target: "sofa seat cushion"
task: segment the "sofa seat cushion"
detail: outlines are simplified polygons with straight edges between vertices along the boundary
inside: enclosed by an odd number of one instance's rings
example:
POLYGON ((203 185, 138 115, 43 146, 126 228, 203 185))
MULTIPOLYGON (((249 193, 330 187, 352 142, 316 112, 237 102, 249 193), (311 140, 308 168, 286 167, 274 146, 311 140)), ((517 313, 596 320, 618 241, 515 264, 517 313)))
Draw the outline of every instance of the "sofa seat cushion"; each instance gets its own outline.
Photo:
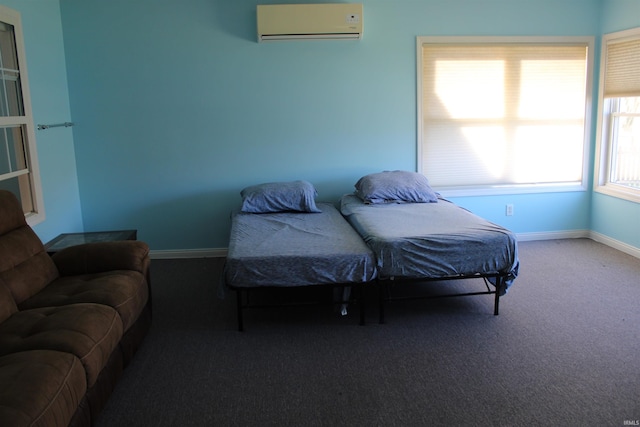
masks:
POLYGON ((112 307, 96 304, 74 304, 65 306, 40 308, 17 312, 0 324, 0 356, 21 351, 36 350, 53 350, 71 353, 80 359, 85 369, 88 387, 93 386, 97 377, 123 335, 122 323, 118 314, 112 307))
POLYGON ((123 330, 126 332, 139 316, 147 302, 149 295, 148 285, 145 276, 140 272, 129 270, 117 270, 108 272, 75 276, 64 276, 53 281, 41 291, 19 305, 20 310, 56 306, 60 306, 78 303, 96 303, 109 306, 118 311, 123 323, 123 330))
POLYGON ((10 354, 0 357, 0 425, 5 426, 67 426, 87 390, 85 372, 79 359, 70 353, 47 350, 35 350, 10 354))

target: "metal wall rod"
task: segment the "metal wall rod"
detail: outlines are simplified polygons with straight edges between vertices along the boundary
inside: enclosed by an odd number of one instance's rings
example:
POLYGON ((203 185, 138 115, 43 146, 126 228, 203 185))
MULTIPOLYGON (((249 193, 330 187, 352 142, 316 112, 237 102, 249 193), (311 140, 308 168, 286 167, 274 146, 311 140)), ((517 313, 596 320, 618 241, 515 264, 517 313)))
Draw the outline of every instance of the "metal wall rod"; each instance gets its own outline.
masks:
POLYGON ((45 125, 41 124, 37 125, 37 129, 40 130, 42 130, 57 127, 70 127, 74 125, 74 123, 70 122, 64 122, 64 123, 45 125))

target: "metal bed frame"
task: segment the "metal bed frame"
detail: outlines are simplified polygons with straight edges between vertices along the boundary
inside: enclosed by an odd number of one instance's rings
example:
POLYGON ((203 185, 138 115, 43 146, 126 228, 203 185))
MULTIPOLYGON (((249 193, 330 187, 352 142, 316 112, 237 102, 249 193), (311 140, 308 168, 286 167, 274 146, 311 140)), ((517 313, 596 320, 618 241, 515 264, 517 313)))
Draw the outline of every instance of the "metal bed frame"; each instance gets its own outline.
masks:
POLYGON ((379 324, 385 323, 385 302, 395 300, 409 300, 432 299, 447 298, 464 296, 487 295, 494 295, 494 314, 496 317, 499 313, 499 300, 501 295, 506 287, 507 273, 479 274, 467 275, 449 276, 438 278, 378 278, 377 282, 379 290, 379 324), (394 283, 418 283, 457 280, 462 280, 464 279, 483 279, 487 289, 484 291, 422 296, 418 295, 409 296, 391 297, 389 293, 389 284, 394 283), (496 279, 495 285, 490 284, 496 288, 492 290, 488 281, 491 277, 496 279))
POLYGON ((363 287, 370 282, 357 282, 359 283, 337 284, 327 284, 309 285, 297 287, 268 286, 252 287, 229 287, 236 292, 236 297, 237 317, 238 331, 243 332, 244 326, 243 311, 247 309, 303 306, 322 305, 338 305, 351 303, 353 301, 343 299, 339 301, 332 301, 331 303, 315 301, 272 304, 254 304, 249 301, 249 296, 251 292, 264 290, 265 291, 276 289, 280 290, 310 288, 327 287, 344 289, 348 287, 356 288, 357 298, 359 309, 359 325, 365 325, 365 299, 363 287))

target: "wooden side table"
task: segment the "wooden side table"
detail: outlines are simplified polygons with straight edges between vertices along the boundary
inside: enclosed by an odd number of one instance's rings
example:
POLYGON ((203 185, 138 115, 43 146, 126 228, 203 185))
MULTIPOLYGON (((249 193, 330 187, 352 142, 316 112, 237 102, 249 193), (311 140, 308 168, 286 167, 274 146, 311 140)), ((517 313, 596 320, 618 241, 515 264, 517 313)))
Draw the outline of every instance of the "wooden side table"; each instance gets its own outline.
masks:
POLYGON ((67 233, 61 234, 44 245, 49 256, 67 247, 73 246, 86 243, 115 241, 130 240, 137 240, 137 230, 116 230, 114 231, 84 232, 82 233, 67 233))

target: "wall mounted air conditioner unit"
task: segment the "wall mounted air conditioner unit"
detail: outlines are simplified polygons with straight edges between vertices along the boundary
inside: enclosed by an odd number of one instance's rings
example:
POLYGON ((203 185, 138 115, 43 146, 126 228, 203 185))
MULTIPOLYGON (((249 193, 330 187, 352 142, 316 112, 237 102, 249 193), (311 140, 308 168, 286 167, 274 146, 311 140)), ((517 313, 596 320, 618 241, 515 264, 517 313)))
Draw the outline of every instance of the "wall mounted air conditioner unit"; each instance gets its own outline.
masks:
POLYGON ((257 21, 258 41, 317 39, 361 39, 363 28, 363 5, 354 3, 332 3, 330 4, 298 4, 264 5, 257 5, 257 21))

